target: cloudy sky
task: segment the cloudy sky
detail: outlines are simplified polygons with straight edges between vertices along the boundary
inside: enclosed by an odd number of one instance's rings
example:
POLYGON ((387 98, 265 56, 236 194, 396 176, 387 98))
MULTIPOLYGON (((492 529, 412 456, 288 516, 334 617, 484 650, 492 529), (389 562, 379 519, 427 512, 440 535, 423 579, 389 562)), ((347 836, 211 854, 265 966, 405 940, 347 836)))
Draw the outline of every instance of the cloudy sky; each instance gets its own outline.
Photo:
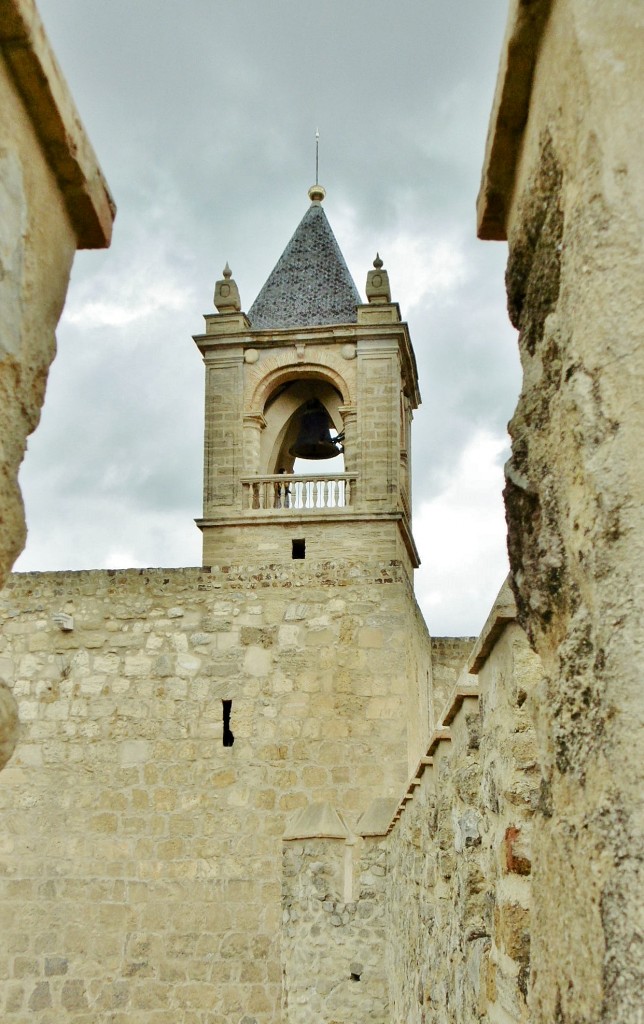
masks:
POLYGON ((316 5, 293 0, 39 0, 41 15, 119 208, 111 250, 77 254, 41 424, 31 440, 21 476, 29 529, 28 546, 16 566, 18 570, 199 565, 201 536, 193 521, 201 512, 203 366, 190 335, 202 331, 202 314, 212 309, 213 284, 228 260, 247 310, 308 206, 307 192, 315 173, 315 129, 320 130, 320 180, 327 190, 325 210, 360 291, 377 249, 383 258, 417 353, 423 403, 414 420, 414 531, 423 562, 415 585, 432 634, 477 634, 507 570, 501 493, 506 431, 520 385, 515 336, 507 321, 503 285, 505 245, 476 241, 474 208, 508 0, 318 0, 316 5))

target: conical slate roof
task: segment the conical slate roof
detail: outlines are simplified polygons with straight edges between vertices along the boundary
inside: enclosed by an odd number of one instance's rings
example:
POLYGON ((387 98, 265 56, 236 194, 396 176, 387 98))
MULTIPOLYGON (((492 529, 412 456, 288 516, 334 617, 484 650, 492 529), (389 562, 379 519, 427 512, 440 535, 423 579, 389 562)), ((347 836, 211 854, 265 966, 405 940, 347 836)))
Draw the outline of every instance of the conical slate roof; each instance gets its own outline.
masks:
POLYGON ((308 209, 283 253, 248 312, 248 317, 254 329, 274 329, 345 323, 355 323, 357 319, 356 306, 362 301, 320 203, 314 201, 308 209))

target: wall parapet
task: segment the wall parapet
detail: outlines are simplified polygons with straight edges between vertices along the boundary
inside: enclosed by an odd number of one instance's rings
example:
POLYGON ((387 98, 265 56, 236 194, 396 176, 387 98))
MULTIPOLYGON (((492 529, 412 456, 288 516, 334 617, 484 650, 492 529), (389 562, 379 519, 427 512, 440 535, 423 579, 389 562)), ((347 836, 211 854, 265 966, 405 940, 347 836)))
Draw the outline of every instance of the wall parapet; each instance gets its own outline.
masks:
POLYGON ((532 821, 538 807, 540 781, 533 716, 541 674, 539 659, 531 652, 524 632, 511 617, 511 605, 503 588, 492 612, 444 706, 438 725, 387 827, 387 937, 392 1019, 418 1024, 430 1019, 439 1024, 452 1024, 453 1020, 526 1021, 530 965, 531 851, 532 821))
POLYGON ((438 718, 438 725, 431 735, 426 749, 410 778, 386 829, 386 835, 391 832, 414 795, 426 769, 433 767, 434 754, 441 743, 451 743, 452 735, 449 727, 465 702, 469 700, 478 701, 480 690, 476 677, 493 651, 498 640, 507 626, 516 621, 516 606, 506 578, 498 594, 491 611, 465 665, 459 675, 438 718))

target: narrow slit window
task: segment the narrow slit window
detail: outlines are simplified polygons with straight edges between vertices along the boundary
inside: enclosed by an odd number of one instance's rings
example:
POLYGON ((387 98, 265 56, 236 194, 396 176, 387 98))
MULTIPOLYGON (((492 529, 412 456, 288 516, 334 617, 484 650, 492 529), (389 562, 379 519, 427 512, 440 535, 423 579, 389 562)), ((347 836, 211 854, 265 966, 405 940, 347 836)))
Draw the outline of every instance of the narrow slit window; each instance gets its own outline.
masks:
POLYGON ((305 539, 292 539, 292 559, 305 559, 305 539))
POLYGON ((232 703, 231 699, 222 699, 223 713, 223 747, 232 747, 234 740, 234 735, 230 726, 232 703))

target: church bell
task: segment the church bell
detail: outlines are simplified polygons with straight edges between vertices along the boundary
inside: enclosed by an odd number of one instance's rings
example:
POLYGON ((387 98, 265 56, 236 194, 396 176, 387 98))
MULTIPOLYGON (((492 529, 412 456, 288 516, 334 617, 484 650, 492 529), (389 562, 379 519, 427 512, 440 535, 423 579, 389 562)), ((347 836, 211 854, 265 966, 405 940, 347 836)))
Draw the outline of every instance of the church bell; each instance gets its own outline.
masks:
POLYGON ((312 460, 320 460, 332 458, 343 452, 342 444, 343 434, 332 438, 330 432, 332 422, 328 413, 320 401, 316 399, 308 402, 303 408, 300 420, 297 439, 289 451, 292 456, 312 460))

